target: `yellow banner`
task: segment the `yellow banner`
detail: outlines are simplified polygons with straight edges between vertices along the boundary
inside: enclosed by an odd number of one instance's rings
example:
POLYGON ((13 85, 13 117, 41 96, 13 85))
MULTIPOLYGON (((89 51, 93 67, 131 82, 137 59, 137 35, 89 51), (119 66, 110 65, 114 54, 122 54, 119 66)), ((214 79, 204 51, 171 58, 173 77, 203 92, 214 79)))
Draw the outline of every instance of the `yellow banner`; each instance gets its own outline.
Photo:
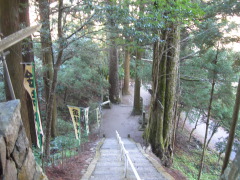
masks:
POLYGON ((81 136, 80 121, 80 109, 79 107, 69 106, 68 106, 72 120, 74 128, 76 139, 79 139, 79 141, 81 136))
POLYGON ((37 140, 37 146, 43 150, 43 133, 41 121, 39 109, 37 95, 36 87, 35 78, 34 64, 33 63, 31 64, 27 64, 25 65, 24 80, 24 86, 27 91, 29 94, 32 100, 35 122, 34 120, 35 126, 35 128, 37 140))

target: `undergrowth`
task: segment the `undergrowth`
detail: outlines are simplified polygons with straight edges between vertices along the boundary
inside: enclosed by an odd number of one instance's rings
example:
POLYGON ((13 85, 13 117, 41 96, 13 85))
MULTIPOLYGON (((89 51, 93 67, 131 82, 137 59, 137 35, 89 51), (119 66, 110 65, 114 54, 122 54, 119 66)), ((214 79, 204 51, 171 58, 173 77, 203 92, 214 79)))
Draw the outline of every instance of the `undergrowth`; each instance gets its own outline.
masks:
MULTIPOLYGON (((201 158, 202 150, 201 148, 190 148, 186 146, 185 147, 177 148, 175 153, 174 155, 174 159, 173 168, 180 171, 181 172, 190 180, 195 180, 198 178, 198 174, 200 166, 200 162, 201 158)), ((219 178, 221 170, 222 162, 223 161, 218 162, 218 155, 216 152, 210 151, 206 151, 205 156, 204 163, 204 167, 202 172, 201 179, 208 180, 215 180, 219 178)), ((181 136, 186 136, 186 134, 182 133, 181 132, 181 136)))

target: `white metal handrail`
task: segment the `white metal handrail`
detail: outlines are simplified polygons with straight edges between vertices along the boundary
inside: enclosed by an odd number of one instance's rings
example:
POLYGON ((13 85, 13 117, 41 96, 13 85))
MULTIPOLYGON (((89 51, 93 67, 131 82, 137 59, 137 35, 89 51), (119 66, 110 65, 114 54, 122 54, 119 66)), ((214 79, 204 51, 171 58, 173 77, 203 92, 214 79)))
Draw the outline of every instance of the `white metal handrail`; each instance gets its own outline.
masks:
POLYGON ((101 106, 105 105, 110 103, 110 100, 106 101, 102 103, 101 102, 101 106))
POLYGON ((137 179, 137 180, 141 180, 141 179, 136 169, 133 164, 131 159, 130 159, 128 151, 125 149, 124 144, 122 141, 120 136, 118 132, 116 130, 116 134, 119 145, 120 143, 121 153, 121 160, 122 160, 124 155, 125 159, 124 172, 124 177, 127 178, 127 174, 128 164, 129 163, 132 170, 133 170, 134 174, 137 179))

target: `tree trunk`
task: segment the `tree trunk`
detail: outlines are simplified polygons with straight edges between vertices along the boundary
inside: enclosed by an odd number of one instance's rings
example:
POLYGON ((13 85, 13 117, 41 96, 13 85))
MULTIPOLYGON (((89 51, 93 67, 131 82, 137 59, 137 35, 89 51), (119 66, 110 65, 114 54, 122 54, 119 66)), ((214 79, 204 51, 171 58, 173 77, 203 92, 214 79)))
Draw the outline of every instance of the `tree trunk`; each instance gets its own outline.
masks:
POLYGON ((239 115, 240 101, 240 79, 239 79, 237 91, 235 104, 234 107, 231 126, 229 133, 228 141, 227 143, 225 157, 223 163, 221 174, 223 174, 229 162, 229 160, 232 149, 235 133, 236 128, 239 115))
MULTIPOLYGON (((130 94, 129 90, 130 76, 130 58, 131 60, 130 53, 130 46, 126 46, 125 49, 125 53, 124 70, 124 78, 123 91, 123 95, 128 95, 130 94)), ((124 7, 122 8, 127 8, 129 12, 129 3, 131 3, 127 0, 125 0, 123 1, 123 5, 124 7)), ((131 42, 130 41, 130 40, 129 36, 125 36, 126 42, 127 43, 131 42)), ((128 24, 124 25, 128 28, 129 26, 128 24)))
MULTIPOLYGON (((140 95, 141 81, 140 77, 139 76, 139 69, 142 57, 143 49, 140 48, 141 44, 138 42, 136 50, 136 54, 135 69, 135 76, 134 93, 133 111, 134 116, 135 115, 140 115, 142 112, 141 106, 142 104, 140 95)), ((142 13, 144 12, 143 0, 140 0, 139 3, 139 12, 142 13)))
POLYGON ((54 138, 56 137, 57 133, 57 128, 56 130, 57 126, 57 104, 56 95, 54 95, 53 106, 52 118, 51 129, 51 137, 54 138))
POLYGON ((190 134, 188 142, 192 141, 191 140, 192 135, 193 133, 196 129, 197 128, 198 122, 200 118, 201 113, 200 111, 197 119, 195 123, 195 125, 190 134))
MULTIPOLYGON (((201 158, 200 167, 198 176, 198 180, 200 180, 203 167, 204 157, 205 156, 206 144, 208 132, 209 122, 211 114, 212 104, 214 91, 215 85, 215 77, 214 78, 213 76, 212 85, 211 91, 209 104, 208 109, 207 119, 206 126, 205 135, 204 139, 203 150, 201 158)), ((215 72, 214 71, 214 76, 215 76, 215 72)), ((215 61, 216 63, 216 60, 215 61)))
POLYGON ((173 122, 174 120, 173 124, 173 128, 172 143, 172 151, 174 151, 175 145, 176 134, 177 128, 177 119, 178 107, 178 103, 176 100, 174 110, 174 115, 173 122))
POLYGON ((141 109, 140 91, 141 85, 141 81, 138 74, 139 66, 139 65, 141 61, 142 56, 142 52, 140 51, 143 51, 139 48, 138 47, 136 54, 136 63, 135 74, 135 78, 134 95, 133 112, 134 115, 140 115, 142 110, 141 109))
POLYGON ((111 46, 109 52, 109 84, 110 82, 109 95, 110 101, 113 103, 118 103, 120 102, 119 93, 119 83, 118 68, 118 64, 117 49, 116 44, 114 39, 112 39, 111 42, 111 46))
MULTIPOLYGON (((119 91, 119 85, 118 66, 118 59, 117 46, 115 40, 117 36, 115 33, 115 23, 114 19, 110 16, 108 16, 109 34, 108 36, 110 40, 109 55, 109 85, 110 83, 109 92, 109 98, 112 103, 118 103, 120 102, 119 91)), ((115 2, 111 0, 107 0, 107 5, 110 6, 115 5, 115 2)), ((108 10, 107 14, 111 15, 114 13, 113 10, 108 10)))
MULTIPOLYGON (((207 119, 206 126, 206 130, 204 139, 203 150, 201 160, 199 172, 198 176, 198 180, 200 180, 203 167, 204 159, 205 152, 206 148, 207 137, 208 133, 209 123, 211 115, 212 104, 214 91, 216 82, 217 74, 216 70, 214 69, 213 68, 212 86, 210 96, 209 104, 208 109, 207 119)), ((218 60, 218 56, 219 52, 217 48, 217 51, 215 59, 214 58, 213 62, 214 68, 216 65, 218 60)))
POLYGON ((178 116, 177 123, 177 129, 178 129, 181 115, 181 110, 179 108, 178 113, 177 118, 178 116))
POLYGON ((188 116, 189 112, 189 110, 186 114, 182 127, 182 132, 184 128, 185 127, 185 123, 186 123, 188 116))
MULTIPOLYGON (((53 58, 52 45, 52 41, 50 29, 49 12, 50 11, 49 6, 48 0, 42 0, 39 4, 40 17, 42 24, 42 28, 40 32, 41 37, 42 55, 42 62, 44 69, 43 79, 44 81, 44 86, 45 98, 46 102, 48 102, 50 94, 50 90, 53 79, 53 58)), ((57 111, 56 98, 54 94, 54 96, 53 115, 51 133, 52 137, 56 137, 56 129, 57 115, 57 111)), ((46 112, 48 108, 48 103, 46 103, 46 112)))
MULTIPOLYGON (((7 50, 11 52, 10 53, 6 58, 6 63, 7 61, 8 68, 16 98, 21 100, 21 115, 24 127, 29 141, 31 146, 31 142, 30 124, 30 120, 28 114, 28 109, 26 95, 27 97, 27 92, 24 87, 23 84, 23 79, 24 75, 23 68, 22 64, 20 64, 22 61, 22 48, 21 43, 19 43, 14 45, 10 48, 7 50)), ((19 16, 19 5, 20 1, 18 0, 10 0, 6 1, 4 0, 0 0, 0 23, 1 31, 5 37, 11 34, 16 32, 20 29, 19 25, 20 21, 19 16)), ((7 85, 5 85, 6 97, 7 100, 11 100, 11 97, 7 85)))
POLYGON ((172 162, 172 149, 171 145, 172 129, 172 123, 174 115, 174 108, 176 88, 177 71, 177 67, 179 59, 180 35, 178 26, 172 24, 167 30, 163 31, 159 38, 164 41, 160 43, 158 42, 154 43, 153 68, 152 74, 153 80, 153 93, 151 101, 149 123, 146 129, 145 133, 145 137, 148 142, 152 145, 153 152, 160 158, 165 166, 171 166, 172 162))
MULTIPOLYGON (((27 92, 26 94, 26 100, 28 109, 28 113, 30 129, 32 143, 35 145, 37 145, 37 140, 35 124, 34 116, 34 112, 33 107, 32 100, 29 94, 27 92)), ((25 38, 22 42, 22 48, 23 52, 22 56, 23 62, 34 62, 33 46, 31 37, 27 37, 29 38, 25 38)), ((26 27, 30 26, 29 11, 29 4, 28 0, 20 0, 21 6, 19 16, 21 25, 25 26, 26 27)))
POLYGON ((125 50, 125 54, 124 69, 124 78, 123 91, 123 95, 128 95, 130 94, 129 90, 130 76, 130 52, 129 47, 126 47, 125 50))
POLYGON ((64 94, 64 99, 63 97, 64 101, 64 104, 66 104, 68 95, 67 96, 68 88, 66 86, 64 94))
POLYGON ((62 30, 62 17, 63 7, 62 9, 63 4, 63 0, 59 0, 58 13, 58 36, 59 42, 57 60, 54 66, 53 80, 51 86, 50 92, 49 95, 47 112, 46 117, 46 131, 45 150, 45 160, 46 162, 49 158, 50 154, 50 145, 51 133, 51 129, 53 114, 53 109, 55 93, 56 88, 57 84, 57 77, 60 66, 62 62, 62 57, 64 48, 62 30))
POLYGON ((207 148, 208 148, 210 141, 211 143, 212 138, 217 131, 218 127, 219 127, 219 123, 215 124, 215 125, 212 132, 210 137, 207 142, 206 147, 207 148))

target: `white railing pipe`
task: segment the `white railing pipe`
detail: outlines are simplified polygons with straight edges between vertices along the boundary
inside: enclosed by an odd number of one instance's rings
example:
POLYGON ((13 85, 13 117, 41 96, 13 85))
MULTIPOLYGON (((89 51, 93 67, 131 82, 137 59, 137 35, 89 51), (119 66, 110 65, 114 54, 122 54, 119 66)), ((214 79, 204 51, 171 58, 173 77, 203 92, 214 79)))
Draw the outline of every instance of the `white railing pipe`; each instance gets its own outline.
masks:
POLYGON ((124 144, 122 141, 120 136, 118 132, 116 130, 116 134, 118 142, 120 146, 121 152, 121 161, 123 158, 123 154, 125 158, 123 159, 125 159, 124 170, 124 175, 125 179, 127 177, 127 173, 128 165, 129 164, 131 168, 132 169, 135 176, 137 180, 141 180, 141 179, 131 159, 130 159, 128 151, 125 149, 124 144))

